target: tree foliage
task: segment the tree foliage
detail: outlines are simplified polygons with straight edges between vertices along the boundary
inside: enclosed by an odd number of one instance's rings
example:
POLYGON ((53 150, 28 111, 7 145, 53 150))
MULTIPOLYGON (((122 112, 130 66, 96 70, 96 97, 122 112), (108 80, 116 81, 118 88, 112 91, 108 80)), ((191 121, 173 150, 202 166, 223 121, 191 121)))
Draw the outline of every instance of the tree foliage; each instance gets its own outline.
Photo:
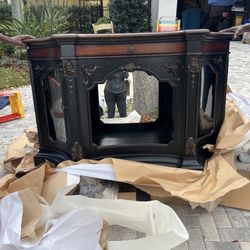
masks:
POLYGON ((46 5, 36 5, 32 4, 29 8, 25 10, 24 18, 23 22, 13 18, 13 20, 1 25, 1 28, 4 29, 5 33, 8 35, 27 34, 32 35, 36 37, 45 37, 50 36, 57 33, 63 33, 67 32, 67 21, 68 17, 63 9, 50 4, 46 5))
POLYGON ((148 31, 149 27, 148 23, 150 18, 149 11, 148 1, 146 0, 111 0, 110 3, 110 9, 109 7, 110 16, 115 28, 115 32, 120 33, 129 33, 144 32, 148 31))
POLYGON ((7 21, 11 20, 12 17, 11 6, 4 2, 0 2, 0 21, 1 23, 7 21))

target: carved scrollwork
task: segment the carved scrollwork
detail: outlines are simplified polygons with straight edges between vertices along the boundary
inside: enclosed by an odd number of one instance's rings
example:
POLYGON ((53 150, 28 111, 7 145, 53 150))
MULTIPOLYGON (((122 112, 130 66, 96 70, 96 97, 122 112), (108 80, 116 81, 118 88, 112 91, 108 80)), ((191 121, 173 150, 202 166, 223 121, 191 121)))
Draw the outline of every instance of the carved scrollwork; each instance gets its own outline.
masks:
POLYGON ((77 73, 76 68, 73 62, 69 60, 65 61, 64 61, 62 65, 63 72, 66 77, 76 77, 77 73))
POLYGON ((143 68, 142 66, 136 65, 132 62, 130 62, 124 65, 125 66, 121 66, 120 65, 119 70, 124 71, 132 72, 136 70, 142 70, 143 68))
POLYGON ((181 79, 178 72, 179 72, 179 70, 181 66, 181 62, 178 60, 177 60, 174 66, 171 66, 167 64, 162 64, 161 66, 167 69, 168 73, 173 76, 174 80, 176 81, 180 81, 181 79))
POLYGON ((194 141, 194 138, 193 137, 189 137, 186 139, 185 146, 185 154, 189 156, 195 156, 196 154, 196 145, 194 141))
POLYGON ((73 62, 70 60, 66 60, 61 63, 57 65, 57 67, 66 79, 67 85, 68 85, 69 93, 73 95, 74 93, 74 84, 75 80, 74 79, 77 75, 77 71, 74 62, 73 62))
POLYGON ((190 56, 188 60, 188 63, 187 70, 190 75, 191 87, 194 88, 195 84, 196 77, 197 75, 201 70, 202 65, 202 61, 200 57, 198 56, 190 56))
POLYGON ((85 64, 83 64, 81 68, 82 68, 82 70, 84 78, 83 83, 87 85, 89 82, 89 78, 94 74, 96 70, 101 68, 100 66, 96 65, 92 68, 87 68, 87 65, 85 64))
POLYGON ((81 146, 79 142, 74 142, 71 148, 71 152, 72 160, 77 161, 78 161, 83 158, 82 150, 81 146))

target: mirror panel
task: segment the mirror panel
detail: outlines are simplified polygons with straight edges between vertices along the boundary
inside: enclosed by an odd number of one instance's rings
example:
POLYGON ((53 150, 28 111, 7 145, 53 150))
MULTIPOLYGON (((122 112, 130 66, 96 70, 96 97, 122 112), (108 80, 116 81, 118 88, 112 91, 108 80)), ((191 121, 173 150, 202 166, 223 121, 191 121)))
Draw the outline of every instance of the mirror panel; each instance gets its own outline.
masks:
POLYGON ((61 81, 59 74, 55 69, 54 71, 50 71, 46 78, 43 81, 44 90, 45 94, 46 106, 48 121, 50 137, 54 140, 57 140, 66 143, 66 135, 65 124, 63 106, 62 102, 61 81))
POLYGON ((98 85, 99 109, 99 114, 100 118, 103 123, 115 123, 119 124, 140 123, 149 123, 154 122, 158 119, 159 103, 159 81, 153 76, 148 74, 144 71, 135 71, 131 72, 123 71, 117 71, 112 73, 104 83, 98 85))
POLYGON ((213 127, 214 115, 214 98, 215 90, 216 78, 216 74, 213 70, 210 65, 205 65, 202 67, 201 78, 200 99, 199 123, 199 136, 201 136, 207 134, 211 131, 213 127))

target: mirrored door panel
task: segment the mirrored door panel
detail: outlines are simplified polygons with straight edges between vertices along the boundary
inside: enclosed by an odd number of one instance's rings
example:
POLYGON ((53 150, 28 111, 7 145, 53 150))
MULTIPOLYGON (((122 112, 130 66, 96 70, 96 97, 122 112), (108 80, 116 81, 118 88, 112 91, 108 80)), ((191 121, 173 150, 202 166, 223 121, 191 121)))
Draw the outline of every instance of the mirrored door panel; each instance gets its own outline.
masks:
POLYGON ((44 88, 46 104, 46 108, 48 120, 48 124, 50 136, 53 140, 57 140, 66 143, 66 135, 65 124, 63 106, 62 102, 61 81, 59 74, 56 70, 52 70, 54 71, 50 71, 46 78, 43 80, 43 84, 44 88))
POLYGON ((99 107, 99 112, 100 118, 103 123, 119 123, 123 124, 130 123, 143 123, 154 122, 157 120, 159 107, 158 108, 159 83, 157 79, 153 76, 148 75, 146 72, 142 71, 126 72, 128 71, 117 71, 112 73, 104 83, 98 85, 99 107))

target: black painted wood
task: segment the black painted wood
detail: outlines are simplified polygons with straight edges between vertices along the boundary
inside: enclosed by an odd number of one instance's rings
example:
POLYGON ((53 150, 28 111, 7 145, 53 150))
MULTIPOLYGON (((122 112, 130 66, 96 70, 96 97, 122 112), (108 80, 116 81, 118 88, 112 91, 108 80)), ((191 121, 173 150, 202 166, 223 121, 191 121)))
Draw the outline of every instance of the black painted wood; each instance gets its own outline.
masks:
POLYGON ((229 43, 232 38, 232 34, 210 33, 207 29, 182 32, 123 34, 79 35, 75 34, 65 35, 56 35, 46 39, 34 39, 29 41, 29 55, 31 79, 40 145, 40 152, 36 155, 37 164, 44 159, 48 159, 56 164, 64 160, 70 159, 77 160, 84 158, 100 159, 104 157, 114 157, 202 170, 203 161, 210 155, 202 147, 208 143, 214 143, 224 117, 225 98, 227 78, 229 43), (159 117, 156 123, 148 124, 128 124, 111 125, 102 123, 99 118, 97 84, 102 83, 114 72, 120 70, 126 70, 131 72, 135 70, 142 70, 156 77, 159 82, 159 117), (199 116, 201 80, 201 70, 204 65, 209 65, 216 74, 214 101, 214 118, 213 127, 207 134, 199 135, 199 116), (65 126, 65 139, 58 139, 58 130, 53 127, 53 122, 49 111, 48 76, 57 75, 62 94, 61 103, 62 112, 54 112, 58 116, 62 116, 65 126))

